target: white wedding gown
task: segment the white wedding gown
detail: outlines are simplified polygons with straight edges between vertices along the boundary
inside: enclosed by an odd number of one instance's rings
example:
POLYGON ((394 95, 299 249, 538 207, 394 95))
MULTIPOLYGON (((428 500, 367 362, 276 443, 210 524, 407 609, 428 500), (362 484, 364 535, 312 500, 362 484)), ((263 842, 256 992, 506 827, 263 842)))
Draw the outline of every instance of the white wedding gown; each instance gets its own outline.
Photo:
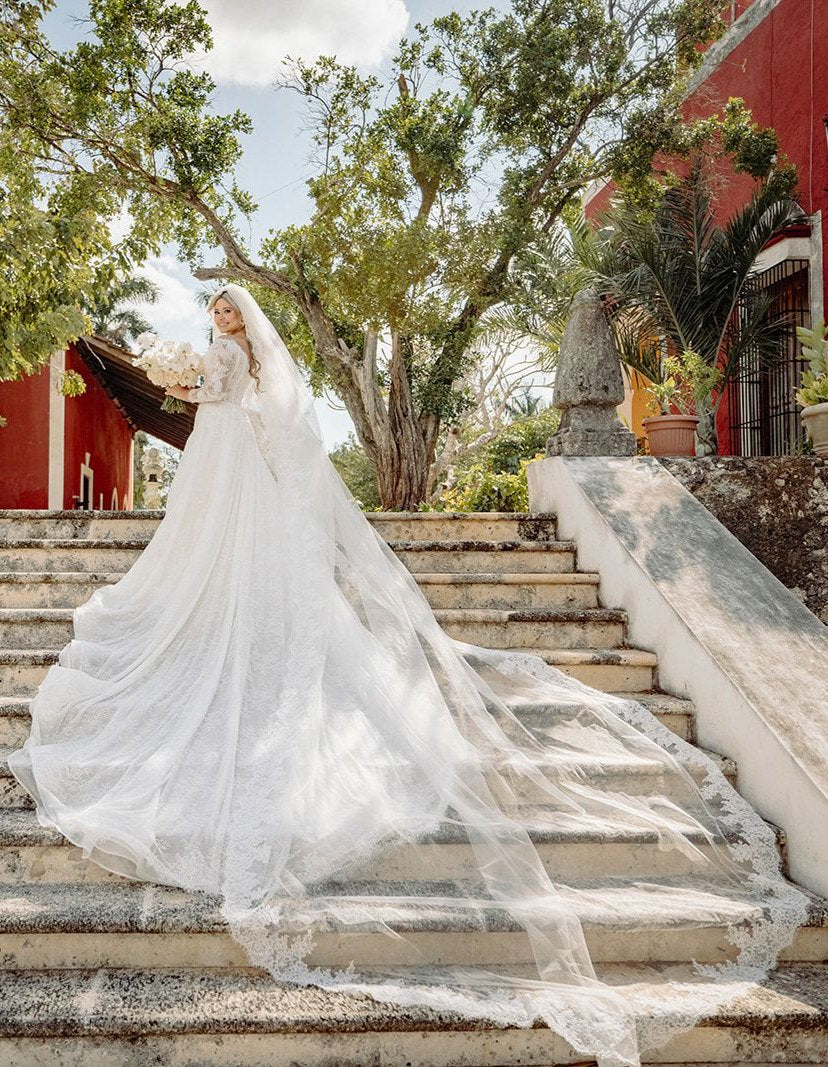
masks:
MULTIPOLYGON (((761 978, 804 916, 804 898, 779 876, 774 836, 703 756, 662 727, 640 705, 591 690, 529 655, 484 650, 452 640, 441 630, 415 582, 361 513, 312 434, 302 434, 286 406, 281 425, 247 401, 252 386, 246 355, 231 337, 218 337, 209 349, 195 423, 169 492, 165 517, 133 566, 116 584, 102 587, 74 612, 74 635, 33 698, 31 737, 8 761, 12 771, 36 800, 40 823, 57 828, 93 861, 121 875, 219 896, 232 934, 246 946, 250 959, 283 980, 365 991, 397 1004, 421 1004, 524 1027, 538 1018, 604 1065, 636 1064, 641 1047, 660 1043, 718 1003, 720 978, 761 978), (674 890, 679 915, 713 879, 756 903, 750 923, 741 911, 730 932, 742 953, 735 964, 699 970, 697 1001, 657 1004, 618 993, 595 977, 580 924, 596 886, 549 877, 526 830, 526 823, 545 830, 602 825, 656 833, 664 848, 680 848, 698 868, 698 879, 674 890), (394 929, 422 905, 447 918, 504 909, 527 930, 539 971, 534 978, 468 966, 326 970, 305 961, 318 929, 394 929), (474 865, 425 889, 365 877, 369 865, 448 823, 473 849, 474 865), (671 796, 622 795, 582 772, 585 765, 628 760, 661 761, 671 796), (507 705, 526 700, 548 707, 546 724, 538 736, 524 730, 507 705), (686 768, 695 763, 704 797, 686 768)), ((648 891, 670 887, 641 873, 641 924, 646 927, 648 891)), ((263 332, 253 347, 263 356, 263 332)))

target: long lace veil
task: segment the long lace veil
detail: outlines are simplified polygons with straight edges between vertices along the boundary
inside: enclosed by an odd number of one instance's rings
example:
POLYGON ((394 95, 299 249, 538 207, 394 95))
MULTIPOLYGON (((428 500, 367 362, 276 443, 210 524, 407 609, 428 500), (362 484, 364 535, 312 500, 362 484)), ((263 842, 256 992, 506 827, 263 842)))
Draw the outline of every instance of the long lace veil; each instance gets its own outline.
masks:
POLYGON ((443 632, 413 577, 367 521, 325 453, 310 391, 281 337, 246 288, 232 284, 222 287, 240 310, 260 369, 258 387, 252 378, 242 403, 280 492, 286 537, 271 565, 279 572, 287 629, 278 667, 281 683, 274 729, 273 780, 279 779, 281 806, 276 812, 268 775, 258 776, 238 802, 261 816, 229 845, 218 889, 231 932, 255 963, 282 980, 370 994, 381 1001, 432 1008, 521 1027, 542 1019, 578 1051, 597 1057, 603 1067, 638 1064, 642 1048, 658 1046, 733 994, 734 983, 762 979, 805 916, 805 897, 781 877, 774 833, 746 804, 707 757, 674 735, 637 702, 590 689, 529 653, 491 650, 455 640, 443 632), (645 935, 667 908, 677 928, 702 909, 725 927, 730 940, 729 963, 689 966, 681 981, 661 973, 658 987, 630 986, 591 960, 584 924, 614 908, 645 935), (625 872, 602 869, 600 844, 593 864, 547 869, 556 842, 565 834, 596 842, 617 836, 652 842, 680 863, 625 872), (346 931, 384 934, 396 948, 340 970, 320 964, 319 943, 346 931), (528 938, 532 967, 476 964, 475 935, 486 930, 528 938), (465 964, 421 956, 407 931, 468 930, 469 954, 465 964), (632 779, 613 774, 613 768, 654 768, 654 792, 624 792, 632 779), (453 860, 430 873, 428 842, 454 841, 453 860), (531 730, 514 711, 532 708, 531 730), (659 873, 670 868, 687 872, 676 880, 659 873))

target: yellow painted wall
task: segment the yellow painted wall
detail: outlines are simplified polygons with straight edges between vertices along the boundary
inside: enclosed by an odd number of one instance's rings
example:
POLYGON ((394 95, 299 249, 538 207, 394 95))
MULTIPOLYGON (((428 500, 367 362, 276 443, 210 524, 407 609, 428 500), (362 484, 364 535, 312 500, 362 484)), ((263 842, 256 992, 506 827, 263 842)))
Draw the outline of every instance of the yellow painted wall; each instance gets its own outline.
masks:
POLYGON ((635 371, 630 371, 628 377, 626 369, 621 371, 624 382, 625 395, 624 400, 618 409, 619 416, 638 438, 644 437, 643 419, 655 413, 649 406, 644 391, 648 380, 635 371))

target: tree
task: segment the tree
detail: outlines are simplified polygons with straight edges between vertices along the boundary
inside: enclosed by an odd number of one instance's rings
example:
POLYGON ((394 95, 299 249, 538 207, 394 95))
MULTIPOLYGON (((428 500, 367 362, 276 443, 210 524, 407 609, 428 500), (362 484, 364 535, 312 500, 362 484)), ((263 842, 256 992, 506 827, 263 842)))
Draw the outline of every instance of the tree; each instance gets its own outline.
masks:
POLYGON ((454 484, 457 468, 467 457, 480 454, 482 449, 501 435, 511 421, 538 413, 541 401, 532 391, 539 371, 550 371, 555 363, 547 356, 545 360, 521 332, 511 329, 505 323, 482 332, 471 350, 468 369, 458 381, 458 385, 470 398, 471 402, 467 410, 441 433, 430 472, 428 500, 433 503, 454 484))
POLYGON ((697 430, 697 455, 717 454, 716 416, 728 383, 746 353, 752 352, 767 365, 778 360, 792 323, 771 313, 772 294, 752 286, 756 257, 768 243, 788 226, 803 221, 804 213, 792 196, 794 173, 783 167, 759 181, 749 202, 721 225, 717 222, 708 165, 700 153, 693 158, 686 174, 675 184, 665 189, 653 212, 642 212, 634 205, 621 201, 609 218, 608 249, 600 274, 610 297, 622 361, 654 383, 661 382, 665 348, 691 369, 696 358, 700 364, 691 378, 702 385, 694 401, 700 418, 697 430))
MULTIPOLYGON (((588 183, 607 176, 647 175, 654 151, 669 147, 679 125, 680 77, 701 60, 697 46, 720 31, 719 0, 514 0, 511 11, 446 15, 403 41, 387 78, 366 77, 328 57, 310 65, 296 62, 285 84, 305 99, 318 155, 317 173, 309 183, 314 213, 308 224, 271 233, 255 255, 242 240, 240 223, 256 206, 231 177, 251 122, 243 114, 215 115, 210 111, 211 79, 186 67, 187 56, 211 47, 210 26, 195 0, 90 0, 90 16, 95 37, 62 54, 51 48, 38 22, 54 0, 8 0, 0 17, 0 139, 8 147, 12 128, 21 131, 22 159, 3 154, 3 168, 49 187, 50 214, 59 217, 64 199, 81 200, 93 221, 107 220, 125 204, 134 223, 128 236, 113 252, 122 268, 172 237, 202 280, 234 279, 289 306, 300 316, 289 342, 310 367, 316 386, 329 385, 345 403, 366 453, 375 465, 383 507, 414 506, 426 496, 442 423, 453 424, 470 402, 458 383, 466 370, 470 348, 489 311, 519 298, 515 267, 523 251, 554 230, 588 183), (202 265, 205 246, 219 247, 224 260, 211 268, 202 265)), ((28 294, 37 304, 50 297, 48 283, 36 276, 28 294)))
POLYGON ((142 333, 152 331, 152 324, 132 305, 139 302, 156 303, 160 295, 160 289, 150 279, 138 276, 121 279, 114 285, 89 308, 93 333, 122 346, 142 333))

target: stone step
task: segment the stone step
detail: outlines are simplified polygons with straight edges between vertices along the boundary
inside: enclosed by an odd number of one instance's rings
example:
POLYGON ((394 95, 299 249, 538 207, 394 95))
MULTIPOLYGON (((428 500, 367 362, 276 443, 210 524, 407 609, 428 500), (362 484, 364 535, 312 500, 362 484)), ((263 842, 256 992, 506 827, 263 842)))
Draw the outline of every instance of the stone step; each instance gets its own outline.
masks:
MULTIPOLYGON (((614 760, 606 758, 590 759, 576 753, 566 754, 558 753, 551 749, 532 755, 532 764, 551 782, 560 781, 574 776, 599 787, 606 793, 616 792, 634 796, 672 795, 681 785, 680 772, 665 771, 663 765, 658 760, 621 756, 614 760)), ((536 784, 519 775, 513 779, 509 774, 509 765, 501 760, 496 763, 497 773, 508 778, 520 803, 543 804, 549 800, 542 784, 536 784)), ((699 748, 732 785, 736 786, 737 768, 735 761, 728 757, 699 748)), ((706 771, 694 765, 686 769, 697 782, 703 782, 706 771)), ((0 750, 0 761, 5 761, 5 753, 0 750)), ((501 806, 508 806, 508 802, 502 798, 501 806)))
MULTIPOLYGON (((0 969, 115 967, 240 967, 248 962, 244 951, 229 935, 215 899, 161 886, 127 882, 120 884, 39 884, 0 887, 0 969)), ((321 887, 308 913, 322 900, 344 908, 361 907, 370 898, 372 912, 400 937, 388 937, 352 917, 343 928, 317 932, 309 961, 316 966, 345 967, 352 960, 366 966, 530 965, 534 958, 527 933, 505 910, 493 904, 446 900, 451 882, 389 883, 333 883, 321 887), (386 894, 417 898, 405 903, 385 901, 386 894)), ((756 906, 730 888, 689 880, 660 886, 593 880, 570 897, 580 918, 592 961, 624 963, 723 962, 739 954, 727 937, 727 922, 749 921, 756 906)), ((828 915, 822 901, 812 897, 808 919, 780 955, 786 961, 823 962, 828 952, 828 915)), ((306 927, 300 912, 295 921, 306 927)))
MULTIPOLYGON (((697 860, 674 849, 663 848, 656 832, 613 823, 608 819, 569 816, 556 818, 555 824, 532 825, 528 817, 522 819, 548 871, 556 881, 624 877, 681 878, 697 871, 697 860)), ((69 844, 58 831, 41 826, 33 810, 0 810, 0 884, 122 882, 123 878, 83 858, 80 848, 69 844)), ((385 881, 475 877, 479 869, 467 838, 449 821, 434 834, 364 862, 353 876, 364 881, 385 881)), ((710 851, 702 835, 690 835, 702 855, 710 851)), ((781 848, 782 834, 777 829, 777 840, 781 848)))
MULTIPOLYGON (((551 649, 523 648, 509 650, 515 652, 525 652, 538 657, 568 675, 594 688, 611 693, 625 692, 632 694, 649 691, 654 688, 658 657, 652 652, 634 648, 551 649)), ((472 665, 480 665, 472 653, 466 657, 472 665)), ((0 651, 0 665, 4 662, 0 651)), ((0 679, 2 679, 2 666, 0 666, 0 679)), ((0 684, 0 693, 5 691, 0 684)))
MULTIPOLYGON (((695 737, 695 711, 692 701, 665 693, 630 693, 618 692, 615 696, 639 703, 663 725, 683 739, 692 742, 695 737)), ((576 714, 570 704, 531 703, 525 702, 509 705, 512 711, 528 729, 541 739, 545 737, 548 729, 564 718, 576 714)), ((3 703, 0 699, 0 717, 3 715, 3 703)), ((2 737, 2 718, 0 718, 0 737, 2 737)), ((0 740, 0 744, 7 743, 0 740)))
POLYGON ((4 608, 59 608, 72 609, 84 602, 100 587, 119 581, 125 575, 123 571, 96 572, 70 571, 61 572, 53 571, 8 571, 0 573, 0 605, 4 608))
POLYGON ((104 572, 125 572, 137 560, 148 539, 115 539, 77 538, 73 539, 25 539, 0 541, 0 571, 104 572))
MULTIPOLYGON (((640 702, 665 726, 685 740, 692 740, 694 736, 694 709, 691 701, 661 693, 618 693, 619 696, 640 702)), ((0 697, 0 747, 16 748, 21 746, 29 734, 30 728, 29 697, 0 697)), ((510 709, 526 726, 539 736, 543 737, 545 727, 551 723, 560 721, 561 717, 573 714, 571 705, 534 704, 525 703, 513 705, 510 709)))
POLYGON ((568 573, 524 573, 422 572, 415 575, 418 584, 434 609, 549 610, 559 608, 574 608, 581 609, 598 607, 599 574, 574 572, 568 573))
POLYGON ((60 649, 73 638, 72 608, 2 608, 0 612, 0 646, 8 648, 30 649, 45 648, 60 649))
MULTIPOLYGON (((575 543, 566 541, 476 540, 392 540, 387 542, 412 572, 480 571, 495 572, 509 571, 572 572, 575 568, 575 543)), ((126 571, 136 560, 147 543, 146 539, 43 538, 0 541, 0 571, 80 571, 89 572, 126 571)))
MULTIPOLYGON (((615 609, 592 608, 588 609, 561 609, 550 611, 526 610, 519 611, 460 609, 437 609, 434 614, 444 630, 455 639, 489 648, 503 649, 520 648, 616 648, 624 643, 626 624, 626 613, 615 609)), ((0 634, 5 642, 14 632, 11 626, 4 630, 3 623, 4 612, 0 612, 0 634)), ((34 643, 38 632, 29 630, 28 634, 34 643)))
POLYGON ((516 540, 494 541, 479 540, 461 541, 437 540, 391 540, 389 545, 412 573, 479 572, 498 573, 513 572, 572 573, 575 569, 576 544, 570 541, 531 542, 516 540))
POLYGON ((0 510, 0 542, 33 539, 78 539, 107 540, 138 539, 146 541, 151 537, 165 514, 163 510, 117 511, 101 510, 0 510))
MULTIPOLYGON (((524 651, 538 656, 567 674, 593 687, 608 692, 638 693, 653 690, 657 657, 652 652, 631 648, 595 649, 552 649, 522 648, 513 651, 524 651)), ((0 648, 0 696, 11 698, 31 697, 50 666, 58 661, 58 652, 53 649, 16 649, 0 648)))
MULTIPOLYGON (((626 613, 612 609, 592 608, 588 609, 560 609, 553 611, 508 611, 461 609, 439 609, 434 613, 444 630, 458 640, 491 648, 572 648, 617 647, 624 642, 626 613)), ((0 647, 26 649, 61 648, 71 640, 73 635, 73 610, 68 608, 1 608, 0 613, 0 647)))
MULTIPOLYGON (((465 540, 470 538, 500 540, 510 539, 542 541, 555 539, 556 520, 554 515, 486 512, 367 512, 366 517, 379 534, 387 539, 465 540)), ((67 510, 63 511, 0 510, 0 541, 32 539, 141 539, 148 540, 156 530, 165 513, 161 510, 128 512, 67 510)))
MULTIPOLYGON (((584 1064, 584 1057, 542 1024, 523 1028, 505 1027, 423 1007, 401 1008, 358 994, 281 985, 263 972, 250 969, 154 968, 6 971, 0 1008, 0 1062, 16 1067, 81 1065, 85 1067, 145 1067, 150 1063, 195 1067, 359 1067, 406 1064, 410 1067, 545 1067, 584 1064)), ((828 1063, 828 965, 783 963, 763 986, 734 984, 723 1006, 643 1062, 685 1067, 799 1065, 828 1063)), ((598 964, 598 975, 619 989, 651 996, 656 1003, 681 1001, 684 987, 692 992, 699 980, 682 965, 598 964)))
POLYGON ((552 515, 522 513, 472 512, 373 512, 365 515, 378 533, 387 540, 451 540, 455 541, 474 540, 495 540, 555 541, 556 536, 556 517, 552 515))
MULTIPOLYGON (((417 574, 415 579, 433 608, 514 610, 523 609, 590 608, 598 606, 599 575, 592 573, 520 573, 486 574, 438 572, 417 574)), ((124 575, 123 571, 102 572, 9 571, 0 573, 0 605, 4 608, 73 608, 84 602, 99 587, 117 582, 124 575)))
POLYGON ((7 698, 32 697, 50 666, 58 662, 58 651, 51 649, 23 650, 19 649, 0 649, 0 695, 7 698))
MULTIPOLYGON (((607 792, 619 792, 636 796, 669 795, 679 783, 675 773, 665 772, 662 765, 654 759, 626 757, 598 759, 580 756, 575 753, 558 753, 551 749, 534 753, 529 757, 533 765, 551 782, 574 775, 600 785, 607 792)), ((523 775, 512 775, 508 763, 497 759, 492 764, 500 775, 509 780, 514 799, 506 796, 500 798, 501 805, 508 809, 512 808, 515 798, 519 804, 547 803, 548 797, 542 786, 523 775)), ((12 775, 6 760, 13 747, 0 747, 0 809, 31 808, 31 801, 23 787, 12 775)), ((707 756, 732 784, 736 783, 737 767, 732 759, 706 751, 707 756)), ((691 775, 700 781, 704 773, 694 766, 690 770, 691 775)))

